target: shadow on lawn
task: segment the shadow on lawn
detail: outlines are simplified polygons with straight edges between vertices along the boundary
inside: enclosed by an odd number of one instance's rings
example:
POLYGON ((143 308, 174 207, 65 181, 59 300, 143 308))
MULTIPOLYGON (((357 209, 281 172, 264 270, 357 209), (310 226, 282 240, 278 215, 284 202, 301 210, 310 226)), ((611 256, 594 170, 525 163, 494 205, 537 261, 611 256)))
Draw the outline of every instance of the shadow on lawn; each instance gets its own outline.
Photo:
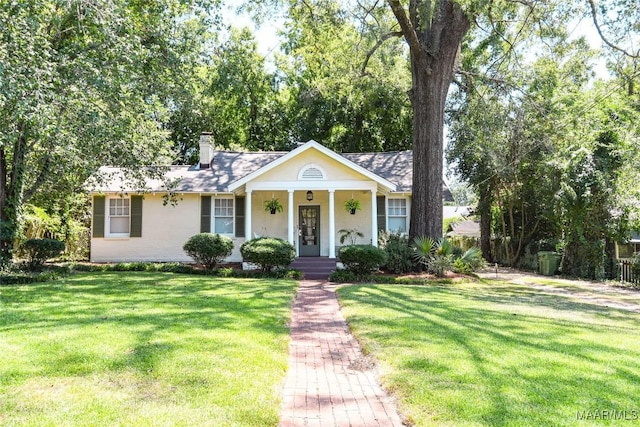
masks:
POLYGON ((628 312, 571 300, 561 296, 544 294, 522 287, 506 286, 464 289, 441 287, 415 287, 403 289, 391 286, 356 286, 340 289, 339 293, 345 302, 352 300, 369 307, 367 314, 390 309, 393 314, 378 318, 374 316, 351 317, 350 323, 376 324, 362 335, 374 342, 393 343, 393 354, 406 354, 397 374, 408 378, 429 377, 424 387, 437 394, 439 388, 461 393, 461 398, 448 402, 447 412, 462 417, 453 420, 477 422, 481 420, 464 418, 469 398, 480 402, 486 407, 475 414, 482 414, 482 422, 492 425, 535 424, 541 425, 549 421, 548 415, 555 412, 569 424, 575 423, 576 411, 595 407, 624 409, 620 403, 625 401, 630 409, 634 404, 628 394, 629 388, 638 391, 640 364, 640 349, 637 345, 629 354, 620 354, 620 347, 605 340, 604 328, 614 328, 617 334, 631 333, 629 340, 637 341, 640 317, 628 312), (427 354, 415 350, 422 346, 428 346, 427 354), (589 336, 590 332, 604 339, 597 341, 589 336), (536 314, 536 308, 544 308, 542 313, 536 314))
POLYGON ((275 338, 288 335, 287 322, 293 286, 290 282, 247 279, 224 279, 156 273, 93 273, 85 275, 72 276, 60 281, 21 287, 3 288, 0 300, 3 306, 3 315, 0 321, 0 333, 25 332, 37 338, 33 345, 40 355, 37 374, 46 376, 87 374, 99 370, 120 370, 131 369, 144 374, 152 372, 161 361, 168 358, 175 351, 188 348, 199 340, 210 339, 212 348, 229 350, 238 346, 235 341, 207 332, 224 331, 227 335, 250 330, 262 332, 275 338), (134 337, 128 350, 109 355, 96 354, 96 348, 82 348, 72 343, 73 337, 85 333, 112 334, 125 333, 134 337))

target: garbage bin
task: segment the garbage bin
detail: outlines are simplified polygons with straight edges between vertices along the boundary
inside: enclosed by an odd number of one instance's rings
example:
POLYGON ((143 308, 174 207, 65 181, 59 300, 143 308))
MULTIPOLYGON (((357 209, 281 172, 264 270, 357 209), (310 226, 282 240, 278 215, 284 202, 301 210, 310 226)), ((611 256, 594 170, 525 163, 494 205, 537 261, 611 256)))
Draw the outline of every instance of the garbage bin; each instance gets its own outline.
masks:
POLYGON ((561 258, 560 254, 555 252, 547 251, 542 251, 537 254, 538 255, 539 273, 544 275, 551 276, 555 274, 559 267, 561 258))

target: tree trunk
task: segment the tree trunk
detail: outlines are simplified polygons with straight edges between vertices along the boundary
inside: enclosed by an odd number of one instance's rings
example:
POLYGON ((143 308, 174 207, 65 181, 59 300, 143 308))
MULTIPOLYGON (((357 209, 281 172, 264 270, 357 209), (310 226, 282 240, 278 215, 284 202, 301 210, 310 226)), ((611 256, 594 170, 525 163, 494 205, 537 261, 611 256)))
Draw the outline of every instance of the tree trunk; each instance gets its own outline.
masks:
POLYGON ((458 51, 463 38, 470 26, 470 21, 464 14, 458 4, 450 0, 439 0, 435 6, 429 22, 423 22, 420 17, 421 11, 427 5, 417 0, 411 0, 408 17, 399 0, 388 0, 410 48, 412 79, 412 86, 410 97, 414 113, 413 124, 413 197, 411 211, 410 237, 427 236, 434 238, 442 238, 443 216, 442 212, 444 111, 447 94, 452 78, 458 51))
POLYGON ((494 262, 494 258, 492 254, 491 247, 491 211, 492 199, 491 190, 488 185, 482 185, 480 189, 478 208, 478 213, 480 216, 480 245, 483 258, 488 262, 494 262))
POLYGON ((1 187, 0 194, 0 264, 5 264, 12 261, 13 251, 13 246, 18 233, 18 224, 24 180, 26 149, 27 151, 27 143, 26 128, 22 122, 17 125, 18 130, 18 134, 14 143, 10 169, 7 164, 7 155, 3 148, 0 152, 0 183, 1 187))

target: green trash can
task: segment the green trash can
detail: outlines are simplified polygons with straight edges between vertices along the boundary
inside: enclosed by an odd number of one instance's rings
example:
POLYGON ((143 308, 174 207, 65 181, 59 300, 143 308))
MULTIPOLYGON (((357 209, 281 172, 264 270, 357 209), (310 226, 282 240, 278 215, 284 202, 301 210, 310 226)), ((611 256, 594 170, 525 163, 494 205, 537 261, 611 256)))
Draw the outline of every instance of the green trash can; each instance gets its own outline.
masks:
POLYGON ((537 254, 538 255, 539 273, 543 275, 551 276, 555 274, 559 267, 561 258, 560 254, 555 252, 547 251, 542 251, 537 254))

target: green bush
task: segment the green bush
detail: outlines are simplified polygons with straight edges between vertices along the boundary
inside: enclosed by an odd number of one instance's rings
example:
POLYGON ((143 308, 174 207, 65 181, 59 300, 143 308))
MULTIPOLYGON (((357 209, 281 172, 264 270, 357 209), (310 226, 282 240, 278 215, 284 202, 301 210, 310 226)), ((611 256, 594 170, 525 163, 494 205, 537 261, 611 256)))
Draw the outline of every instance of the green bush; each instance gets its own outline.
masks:
POLYGON ((262 272, 267 272, 272 271, 275 267, 284 268, 291 264, 295 258, 295 248, 288 242, 279 238, 267 237, 262 237, 250 240, 242 244, 240 251, 244 261, 259 265, 262 272))
POLYGON ((205 233, 201 233, 190 237, 183 247, 183 250, 192 258, 206 269, 211 270, 219 263, 226 258, 231 255, 233 248, 233 243, 230 238, 217 234, 205 233))
POLYGON ((346 270, 353 272, 358 276, 365 276, 377 270, 387 262, 387 255, 385 251, 372 245, 349 245, 341 248, 339 252, 339 258, 344 265, 346 270))
POLYGON ((452 270, 465 274, 484 268, 485 264, 480 248, 473 247, 463 252, 462 248, 452 244, 448 239, 444 238, 439 240, 435 240, 429 237, 419 237, 414 239, 413 243, 414 253, 414 259, 425 266, 428 270, 439 277, 443 277, 447 271, 452 270))
POLYGON ((19 253, 26 258, 26 264, 29 269, 34 270, 40 269, 47 260, 58 256, 65 250, 65 245, 62 241, 51 239, 27 239, 20 247, 19 253))
POLYGON ((413 270, 416 266, 413 260, 413 250, 409 244, 409 241, 407 237, 398 233, 390 233, 382 232, 379 237, 379 246, 387 253, 387 261, 385 265, 386 268, 389 272, 397 274, 405 273, 413 270))
POLYGON ((341 283, 352 283, 364 281, 368 281, 372 276, 370 275, 360 276, 353 272, 348 270, 342 269, 338 269, 330 274, 329 279, 330 282, 341 283))

